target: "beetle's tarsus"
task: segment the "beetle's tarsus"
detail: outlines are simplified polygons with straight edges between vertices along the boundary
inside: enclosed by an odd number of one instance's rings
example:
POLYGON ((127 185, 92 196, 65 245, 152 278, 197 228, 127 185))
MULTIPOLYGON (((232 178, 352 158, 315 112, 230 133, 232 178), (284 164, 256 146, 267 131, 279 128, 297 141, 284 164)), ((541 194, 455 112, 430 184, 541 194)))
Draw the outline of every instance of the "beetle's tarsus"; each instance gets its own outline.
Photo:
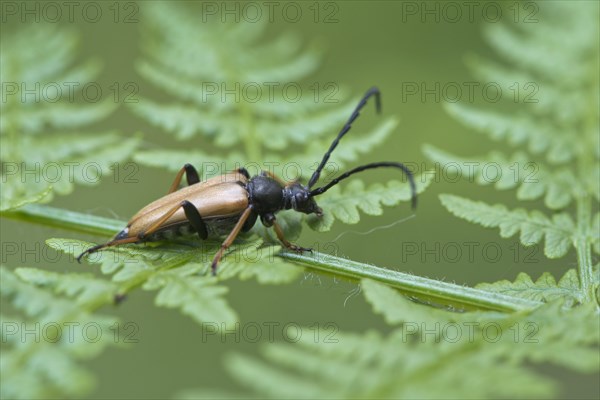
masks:
POLYGON ((103 244, 99 245, 93 246, 87 249, 80 254, 78 255, 76 259, 79 264, 81 264, 81 260, 85 255, 90 254, 106 246, 105 244, 103 244))
POLYGON ((118 293, 116 294, 115 294, 113 299, 114 305, 118 305, 120 304, 127 298, 127 294, 125 293, 118 293))
POLYGON ((277 236, 281 243, 288 249, 295 252, 299 253, 306 252, 304 251, 312 252, 312 248, 305 248, 292 243, 287 240, 284 235, 283 231, 281 227, 277 222, 273 222, 273 226, 275 230, 277 236))
POLYGON ((81 253, 76 257, 77 262, 80 264, 81 264, 81 259, 87 254, 91 253, 93 248, 92 246, 91 248, 87 249, 81 253))
POLYGON ((287 247, 291 250, 298 253, 309 252, 313 253, 313 249, 311 248, 306 248, 293 244, 291 244, 287 247))

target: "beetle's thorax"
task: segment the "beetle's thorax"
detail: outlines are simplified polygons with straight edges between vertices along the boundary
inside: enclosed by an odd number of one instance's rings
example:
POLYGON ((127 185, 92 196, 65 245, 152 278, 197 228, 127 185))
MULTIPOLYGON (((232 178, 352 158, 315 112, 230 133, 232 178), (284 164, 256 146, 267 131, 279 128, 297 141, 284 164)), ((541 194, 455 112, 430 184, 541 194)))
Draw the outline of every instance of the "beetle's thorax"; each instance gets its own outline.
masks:
POLYGON ((261 215, 267 213, 274 213, 284 208, 284 188, 275 180, 269 177, 258 175, 260 176, 255 176, 248 182, 247 187, 250 202, 257 213, 261 215))

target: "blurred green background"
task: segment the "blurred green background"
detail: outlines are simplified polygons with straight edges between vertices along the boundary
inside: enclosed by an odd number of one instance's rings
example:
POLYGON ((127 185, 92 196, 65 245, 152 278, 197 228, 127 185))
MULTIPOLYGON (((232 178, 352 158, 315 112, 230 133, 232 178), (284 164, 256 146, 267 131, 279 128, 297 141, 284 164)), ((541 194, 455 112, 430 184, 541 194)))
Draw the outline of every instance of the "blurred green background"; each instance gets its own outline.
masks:
MULTIPOLYGON (((361 161, 395 160, 433 167, 422 154, 421 148, 426 142, 465 156, 483 154, 502 145, 465 129, 445 113, 442 102, 429 97, 424 102, 419 94, 403 99, 403 87, 408 83, 433 85, 476 81, 463 63, 467 54, 493 55, 482 39, 481 30, 488 22, 476 11, 472 22, 465 15, 456 22, 406 14, 406 3, 387 1, 335 2, 335 7, 320 3, 322 13, 334 12, 335 23, 315 23, 311 2, 298 2, 304 14, 298 23, 287 22, 275 12, 275 20, 268 28, 266 37, 290 30, 300 34, 307 43, 315 40, 326 49, 323 66, 307 81, 332 82, 349 88, 356 97, 375 84, 383 91, 383 116, 397 115, 402 121, 392 137, 361 161)), ((546 260, 541 249, 524 249, 515 238, 501 241, 496 230, 487 230, 453 217, 439 204, 438 193, 451 193, 492 203, 502 202, 510 207, 518 206, 513 191, 500 192, 463 181, 452 182, 439 175, 434 182, 420 197, 416 217, 394 226, 364 235, 354 234, 392 223, 413 214, 407 204, 385 210, 379 218, 362 215, 359 225, 347 225, 337 222, 329 233, 316 233, 306 228, 297 242, 302 245, 329 242, 346 232, 336 243, 340 256, 414 274, 468 285, 505 279, 513 280, 518 272, 526 271, 534 277, 547 270, 560 274, 577 263, 574 252, 560 261, 546 260), (463 255, 455 262, 422 251, 458 245, 463 255), (502 250, 497 262, 490 261, 480 249, 488 243, 502 250), (415 255, 402 255, 402 243, 413 242, 422 249, 415 255), (478 242, 473 259, 469 259, 465 243, 478 242)), ((122 320, 135 322, 140 328, 135 336, 139 341, 126 350, 110 348, 88 365, 98 376, 98 385, 92 398, 166 398, 182 389, 196 387, 228 387, 232 385, 223 369, 224 355, 235 350, 255 354, 260 343, 236 342, 230 337, 223 343, 218 335, 203 342, 199 326, 178 312, 153 306, 153 293, 137 291, 120 306, 104 312, 116 313, 122 320)), ((307 270, 303 279, 284 286, 262 286, 253 281, 230 281, 229 301, 240 316, 242 324, 272 322, 305 325, 333 323, 343 331, 362 332, 373 329, 385 332, 388 328, 361 296, 356 295, 357 285, 307 270)), ((105 64, 100 81, 102 87, 109 87, 111 82, 134 82, 140 86, 139 95, 161 100, 161 95, 136 73, 134 66, 140 57, 140 26, 144 15, 137 15, 138 23, 115 23, 108 14, 97 23, 59 21, 61 25, 75 28, 81 34, 80 59, 98 58, 105 64)), ((76 211, 126 220, 143 205, 162 195, 171 183, 174 175, 161 170, 141 166, 135 177, 139 183, 116 183, 109 177, 96 187, 77 187, 72 195, 55 198, 51 205, 76 211)), ((125 107, 120 107, 113 115, 96 126, 100 129, 116 129, 126 134, 144 133, 144 148, 176 147, 171 138, 132 113, 125 107)), ((79 237, 73 233, 2 219, 1 239, 22 242, 31 247, 50 237, 79 237)), ((597 390, 596 379, 552 369, 551 374, 569 385, 571 397, 584 397, 597 390)), ((33 256, 8 256, 4 261, 11 266, 37 266, 59 271, 90 270, 91 265, 47 264, 33 256)), ((358 136, 377 122, 375 114, 369 106, 351 133, 358 136)), ((382 182, 392 177, 394 173, 374 172, 360 177, 367 182, 382 182)), ((23 29, 25 24, 10 18, 2 29, 23 29)), ((189 143, 202 149, 202 137, 197 137, 189 143)), ((412 2, 419 7, 440 2, 412 2)), ((203 160, 180 160, 198 165, 203 160)), ((93 241, 105 240, 97 237, 81 237, 93 241)), ((199 3, 193 3, 191 9, 200 10, 199 3)), ((276 338, 281 339, 281 330, 276 330, 276 338)), ((108 13, 107 4, 101 8, 108 13)))

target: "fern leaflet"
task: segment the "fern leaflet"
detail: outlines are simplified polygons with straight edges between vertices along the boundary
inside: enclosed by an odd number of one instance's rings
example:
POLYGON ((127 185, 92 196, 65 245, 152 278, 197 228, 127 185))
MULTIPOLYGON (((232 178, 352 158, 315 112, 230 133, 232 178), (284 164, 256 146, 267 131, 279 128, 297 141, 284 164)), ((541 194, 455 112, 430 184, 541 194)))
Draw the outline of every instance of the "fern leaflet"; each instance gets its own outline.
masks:
POLYGON ((564 257, 572 247, 577 252, 580 296, 581 301, 592 301, 598 286, 592 272, 592 253, 600 254, 600 234, 597 215, 592 215, 600 203, 599 82, 597 78, 599 47, 598 36, 599 22, 593 17, 598 15, 598 3, 580 3, 581 7, 572 7, 560 2, 545 2, 540 8, 540 24, 522 24, 517 28, 504 24, 495 24, 486 31, 488 41, 513 67, 507 67, 477 58, 470 58, 470 64, 479 79, 497 82, 508 92, 516 85, 540 90, 539 99, 524 99, 522 93, 514 100, 523 103, 516 112, 492 110, 452 103, 447 108, 449 113, 465 125, 488 135, 494 140, 506 140, 510 146, 520 146, 519 151, 510 156, 497 152, 478 157, 460 157, 427 145, 424 150, 428 157, 437 162, 462 164, 461 172, 471 180, 475 175, 477 184, 489 184, 490 180, 481 175, 484 167, 492 163, 503 176, 495 181, 495 189, 517 189, 517 198, 521 200, 534 200, 544 196, 544 204, 552 210, 561 210, 550 218, 540 211, 509 210, 503 205, 489 205, 449 195, 441 195, 442 204, 456 216, 487 227, 499 227, 502 238, 520 232, 522 244, 528 245, 539 242, 545 237, 544 254, 550 258, 564 257), (575 202, 575 213, 564 209, 575 202), (579 39, 566 43, 565 38, 574 36, 579 39))
POLYGON ((73 190, 74 184, 97 184, 103 175, 108 174, 113 163, 125 160, 137 146, 139 138, 124 139, 111 132, 97 134, 89 133, 82 134, 81 129, 106 117, 114 111, 117 105, 109 99, 96 102, 85 102, 76 96, 74 87, 94 81, 100 70, 99 62, 93 60, 73 67, 78 39, 74 32, 46 24, 35 24, 15 32, 9 32, 2 42, 2 58, 0 72, 0 79, 7 88, 15 89, 15 93, 6 93, 6 100, 0 104, 0 137, 3 143, 0 149, 1 175, 3 188, 0 199, 0 211, 13 210, 29 203, 50 201, 53 193, 68 194, 73 190), (69 87, 68 96, 63 94, 69 87))

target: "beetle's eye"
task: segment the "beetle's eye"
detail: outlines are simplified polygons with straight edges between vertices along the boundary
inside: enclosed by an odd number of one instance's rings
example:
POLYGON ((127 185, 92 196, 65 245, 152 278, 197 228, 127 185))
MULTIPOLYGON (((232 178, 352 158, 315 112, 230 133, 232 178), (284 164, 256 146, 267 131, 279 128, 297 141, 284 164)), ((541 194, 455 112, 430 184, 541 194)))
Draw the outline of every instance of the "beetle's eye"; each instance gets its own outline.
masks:
POLYGON ((299 202, 305 202, 307 199, 307 194, 305 192, 301 192, 296 194, 296 201, 299 202))

